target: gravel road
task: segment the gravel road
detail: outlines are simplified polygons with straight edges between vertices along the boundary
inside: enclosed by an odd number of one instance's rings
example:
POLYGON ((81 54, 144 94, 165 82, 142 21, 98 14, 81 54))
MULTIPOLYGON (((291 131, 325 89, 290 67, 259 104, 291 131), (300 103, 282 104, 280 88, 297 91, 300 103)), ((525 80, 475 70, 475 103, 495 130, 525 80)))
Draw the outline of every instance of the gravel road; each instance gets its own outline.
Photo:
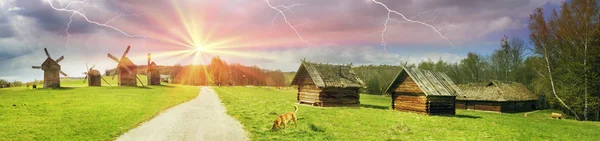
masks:
POLYGON ((226 114, 226 109, 221 103, 216 93, 209 87, 202 87, 198 96, 192 100, 173 107, 161 113, 151 120, 144 123, 140 126, 129 131, 116 139, 118 141, 178 141, 182 140, 189 141, 197 140, 220 141, 233 141, 248 140, 246 133, 243 129, 241 124, 230 116, 226 114))

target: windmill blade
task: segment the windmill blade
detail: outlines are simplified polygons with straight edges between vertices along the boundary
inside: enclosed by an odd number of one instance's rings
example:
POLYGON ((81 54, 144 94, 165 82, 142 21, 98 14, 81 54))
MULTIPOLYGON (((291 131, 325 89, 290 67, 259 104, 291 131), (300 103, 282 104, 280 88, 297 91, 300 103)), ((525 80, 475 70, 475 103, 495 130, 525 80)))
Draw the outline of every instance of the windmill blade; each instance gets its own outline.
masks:
POLYGON ((43 67, 39 66, 32 66, 33 69, 41 69, 43 67))
POLYGON ((56 63, 58 63, 64 59, 64 56, 59 57, 56 61, 56 63))
POLYGON ((92 65, 89 70, 93 70, 95 66, 96 65, 92 65))
POLYGON ((113 81, 115 77, 119 71, 117 70, 119 70, 118 67, 114 69, 116 70, 113 71, 113 75, 112 79, 113 81))
POLYGON ((45 53, 49 59, 50 58, 51 58, 46 48, 44 48, 45 53))
POLYGON ((108 84, 110 86, 113 86, 109 83, 107 82, 109 81, 106 81, 103 77, 99 77, 103 80, 104 80, 104 82, 108 84))
POLYGON ((127 55, 130 50, 131 47, 129 45, 126 50, 122 56, 121 59, 122 59, 127 55))
POLYGON ((88 75, 86 75, 84 79, 83 83, 85 83, 88 77, 88 75))
POLYGON ((114 57, 112 54, 108 53, 108 57, 118 63, 120 62, 118 58, 114 57))
POLYGON ((89 68, 87 62, 86 64, 86 70, 88 73, 90 69, 89 68))
POLYGON ((129 74, 133 74, 133 72, 128 68, 129 67, 123 64, 120 64, 122 68, 123 67, 129 74))
POLYGON ((136 74, 135 78, 136 76, 136 80, 137 78, 138 80, 143 87, 144 85, 142 81, 140 81, 142 80, 138 78, 136 74))
POLYGON ((62 71, 60 71, 61 74, 66 77, 68 75, 62 71))

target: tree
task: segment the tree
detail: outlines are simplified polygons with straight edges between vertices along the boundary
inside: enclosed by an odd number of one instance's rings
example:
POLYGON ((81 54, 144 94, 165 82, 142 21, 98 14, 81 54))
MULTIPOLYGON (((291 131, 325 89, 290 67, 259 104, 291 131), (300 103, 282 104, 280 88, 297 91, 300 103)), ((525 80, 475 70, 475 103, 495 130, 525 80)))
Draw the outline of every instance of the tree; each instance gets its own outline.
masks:
POLYGON ((483 62, 481 58, 476 53, 470 52, 467 54, 467 58, 464 59, 460 61, 460 65, 463 71, 469 79, 469 82, 480 82, 481 80, 481 74, 480 74, 482 67, 483 62))

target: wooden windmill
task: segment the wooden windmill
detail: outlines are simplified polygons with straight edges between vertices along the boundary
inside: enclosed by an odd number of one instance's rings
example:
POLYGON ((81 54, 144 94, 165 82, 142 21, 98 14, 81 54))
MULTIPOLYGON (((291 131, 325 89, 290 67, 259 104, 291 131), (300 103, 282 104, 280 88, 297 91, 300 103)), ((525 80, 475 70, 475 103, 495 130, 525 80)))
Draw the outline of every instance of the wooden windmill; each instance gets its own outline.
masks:
POLYGON ((58 63, 64 59, 64 56, 59 57, 57 60, 52 59, 48 52, 46 48, 44 48, 45 53, 47 57, 47 59, 43 62, 41 66, 32 66, 33 69, 42 69, 44 72, 44 87, 47 88, 59 88, 60 86, 60 74, 64 75, 62 76, 67 76, 67 74, 61 71, 61 67, 58 63))
POLYGON ((158 67, 154 62, 151 62, 151 55, 152 54, 148 53, 148 60, 147 71, 148 85, 160 85, 160 75, 158 67))
POLYGON ((83 82, 84 83, 85 83, 87 79, 88 83, 88 86, 101 86, 101 82, 100 79, 104 80, 110 87, 110 85, 105 79, 101 77, 101 73, 97 70, 94 70, 95 65, 92 65, 92 66, 90 69, 86 63, 86 67, 87 71, 82 74, 84 74, 86 75, 83 82))
POLYGON ((130 59, 126 57, 131 47, 129 45, 126 50, 123 54, 121 58, 119 59, 108 53, 108 57, 118 63, 112 74, 113 74, 113 79, 116 74, 120 75, 119 76, 118 80, 119 86, 137 86, 137 82, 136 79, 138 79, 142 85, 143 87, 143 84, 136 75, 136 67, 137 67, 130 59))

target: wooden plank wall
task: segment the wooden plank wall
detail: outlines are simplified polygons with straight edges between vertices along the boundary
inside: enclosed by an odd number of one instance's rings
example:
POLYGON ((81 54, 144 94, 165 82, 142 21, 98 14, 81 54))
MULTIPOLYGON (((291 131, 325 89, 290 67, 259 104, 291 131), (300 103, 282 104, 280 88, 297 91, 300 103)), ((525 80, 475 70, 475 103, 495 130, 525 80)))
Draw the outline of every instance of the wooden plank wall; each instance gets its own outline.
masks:
POLYGON ((393 101, 393 105, 392 105, 395 110, 413 112, 423 113, 427 113, 427 97, 425 96, 402 95, 400 95, 394 94, 393 101))
POLYGON ((394 110, 413 112, 428 114, 433 115, 455 115, 455 97, 451 96, 426 96, 420 87, 415 83, 411 77, 407 77, 395 90, 393 94, 392 106, 394 110))
POLYGON ((431 115, 455 115, 455 97, 451 96, 428 96, 427 99, 427 108, 428 112, 427 113, 431 115))
POLYGON ((135 67, 131 67, 129 68, 132 72, 133 73, 128 73, 126 70, 121 67, 119 67, 120 71, 119 69, 119 86, 137 86, 136 71, 135 67))
POLYGON ((56 69, 47 69, 45 70, 44 71, 44 88, 59 88, 60 86, 60 73, 59 75, 60 70, 56 69))
POLYGON ((501 105, 501 112, 511 113, 516 112, 522 112, 531 111, 536 109, 535 105, 536 101, 511 101, 509 102, 503 102, 501 105))

